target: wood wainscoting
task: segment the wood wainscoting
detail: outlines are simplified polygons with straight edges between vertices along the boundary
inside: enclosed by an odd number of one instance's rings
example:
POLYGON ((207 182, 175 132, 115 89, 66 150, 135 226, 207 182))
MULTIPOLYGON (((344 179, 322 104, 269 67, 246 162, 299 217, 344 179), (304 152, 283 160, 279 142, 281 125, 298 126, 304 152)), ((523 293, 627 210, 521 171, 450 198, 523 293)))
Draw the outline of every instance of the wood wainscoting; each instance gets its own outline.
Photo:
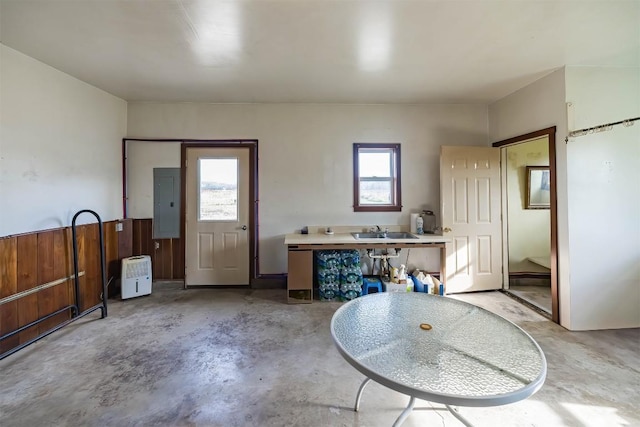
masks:
MULTIPOLYGON (((72 227, 65 227, 4 237, 0 237, 0 336, 5 335, 74 303, 72 227), (43 285, 49 285, 23 297, 17 295, 43 285)), ((153 280, 184 280, 184 240, 179 238, 169 239, 153 239, 153 228, 152 219, 124 219, 103 223, 103 235, 106 275, 108 283, 108 298, 114 298, 120 296, 120 281, 122 258, 138 255, 150 255, 152 262, 153 280)), ((100 303, 101 287, 99 228, 97 223, 76 226, 80 293, 79 298, 81 312, 100 303)), ((67 310, 5 339, 0 341, 0 355, 60 325, 71 317, 71 312, 67 310)), ((284 274, 274 275, 262 275, 251 280, 254 288, 284 288, 286 282, 284 274)))
MULTIPOLYGON (((23 326, 74 303, 73 259, 72 232, 70 227, 48 230, 0 238, 0 299, 4 299, 39 286, 56 282, 60 283, 25 296, 3 303, 0 307, 0 336, 14 331, 23 326)), ((100 303, 102 289, 101 284, 99 234, 99 228, 97 223, 76 226, 78 255, 80 307, 81 312, 100 303)), ((103 223, 104 250, 107 273, 107 279, 110 283, 108 292, 109 296, 117 295, 119 290, 114 286, 120 275, 120 259, 133 255, 133 221, 128 219, 103 223), (122 224, 122 231, 117 231, 118 224, 122 224)), ((65 311, 0 342, 0 353, 3 353, 53 328, 70 318, 71 312, 65 311)))
POLYGON ((180 280, 184 279, 184 250, 183 239, 177 238, 153 239, 153 226, 152 219, 133 219, 133 251, 134 255, 150 255, 152 262, 152 268, 153 280, 180 280))
MULTIPOLYGON (((5 335, 74 303, 72 227, 59 228, 0 238, 0 300, 6 300, 0 306, 0 336, 5 335), (10 297, 53 282, 58 283, 14 300, 10 297)), ((120 296, 120 280, 122 259, 136 255, 151 255, 154 280, 179 280, 184 278, 184 247, 181 239, 152 239, 152 219, 125 219, 103 223, 103 235, 106 275, 108 283, 108 298, 114 298, 120 296)), ((81 312, 100 303, 102 289, 101 282, 99 236, 99 228, 97 223, 76 226, 79 278, 79 307, 81 312)), ((67 310, 5 339, 0 341, 0 355, 56 327, 71 317, 71 311, 67 310)))

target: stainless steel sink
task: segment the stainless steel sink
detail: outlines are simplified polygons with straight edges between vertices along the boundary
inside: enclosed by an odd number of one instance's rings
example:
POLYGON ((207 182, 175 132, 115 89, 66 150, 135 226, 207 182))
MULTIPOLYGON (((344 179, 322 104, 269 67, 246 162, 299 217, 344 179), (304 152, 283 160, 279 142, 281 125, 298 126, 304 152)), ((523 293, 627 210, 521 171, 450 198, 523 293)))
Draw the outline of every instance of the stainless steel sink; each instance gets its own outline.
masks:
POLYGON ((355 239, 375 239, 373 238, 382 239, 417 239, 417 237, 410 233, 404 232, 386 232, 388 233, 380 232, 367 232, 357 233, 353 232, 355 233, 351 233, 355 239))
POLYGON ((355 239, 363 239, 368 238, 366 239, 375 238, 385 238, 385 233, 381 232, 366 232, 358 233, 355 232, 351 233, 355 239))
POLYGON ((387 234, 387 238, 394 239, 417 239, 418 237, 410 233, 406 232, 388 232, 387 234))

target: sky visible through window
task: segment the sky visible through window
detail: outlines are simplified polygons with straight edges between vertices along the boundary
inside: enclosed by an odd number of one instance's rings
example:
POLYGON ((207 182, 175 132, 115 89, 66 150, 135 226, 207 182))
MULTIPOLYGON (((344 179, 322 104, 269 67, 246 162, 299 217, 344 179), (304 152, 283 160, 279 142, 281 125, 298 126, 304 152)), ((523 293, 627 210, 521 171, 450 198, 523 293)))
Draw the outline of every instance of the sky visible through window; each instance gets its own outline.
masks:
POLYGON ((200 177, 199 214, 199 220, 204 221, 234 221, 238 219, 238 158, 216 158, 214 159, 200 159, 199 171, 200 177))
POLYGON ((217 158, 215 159, 200 159, 200 178, 202 182, 212 182, 237 185, 237 174, 238 162, 236 158, 217 158))
POLYGON ((354 153, 354 212, 364 212, 401 211, 401 200, 400 179, 397 175, 400 169, 400 144, 374 143, 353 143, 354 153))
POLYGON ((390 152, 359 152, 359 173, 360 177, 391 177, 390 163, 390 152))

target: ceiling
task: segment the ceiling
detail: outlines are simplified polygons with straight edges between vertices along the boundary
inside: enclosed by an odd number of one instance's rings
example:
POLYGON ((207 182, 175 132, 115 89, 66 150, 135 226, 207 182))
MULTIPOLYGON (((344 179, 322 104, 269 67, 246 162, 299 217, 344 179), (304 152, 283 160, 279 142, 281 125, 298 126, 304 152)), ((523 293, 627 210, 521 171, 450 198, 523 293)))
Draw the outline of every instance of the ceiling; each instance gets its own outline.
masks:
POLYGON ((258 102, 412 103, 491 103, 565 65, 640 67, 640 0, 534 0, 375 0, 0 0, 0 35, 1 43, 128 101, 212 102, 217 103, 258 102))

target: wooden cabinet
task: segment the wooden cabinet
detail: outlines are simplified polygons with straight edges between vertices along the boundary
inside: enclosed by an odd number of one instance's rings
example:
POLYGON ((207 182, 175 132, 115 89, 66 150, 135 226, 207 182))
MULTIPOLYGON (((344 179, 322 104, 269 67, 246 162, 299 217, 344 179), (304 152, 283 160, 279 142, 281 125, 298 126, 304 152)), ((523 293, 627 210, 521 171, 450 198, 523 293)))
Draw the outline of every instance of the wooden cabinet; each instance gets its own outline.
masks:
POLYGON ((314 251, 334 249, 339 250, 355 249, 360 250, 371 250, 393 248, 403 248, 408 250, 414 248, 440 248, 440 273, 439 277, 445 288, 446 294, 446 261, 447 243, 451 243, 451 239, 436 235, 421 235, 414 239, 402 239, 379 242, 383 239, 370 239, 356 240, 350 233, 340 233, 335 235, 313 234, 289 234, 284 237, 288 252, 287 302, 292 303, 311 303, 313 299, 314 275, 314 251))
POLYGON ((288 249, 288 266, 287 289, 287 303, 311 303, 313 298, 313 250, 304 250, 288 249))

